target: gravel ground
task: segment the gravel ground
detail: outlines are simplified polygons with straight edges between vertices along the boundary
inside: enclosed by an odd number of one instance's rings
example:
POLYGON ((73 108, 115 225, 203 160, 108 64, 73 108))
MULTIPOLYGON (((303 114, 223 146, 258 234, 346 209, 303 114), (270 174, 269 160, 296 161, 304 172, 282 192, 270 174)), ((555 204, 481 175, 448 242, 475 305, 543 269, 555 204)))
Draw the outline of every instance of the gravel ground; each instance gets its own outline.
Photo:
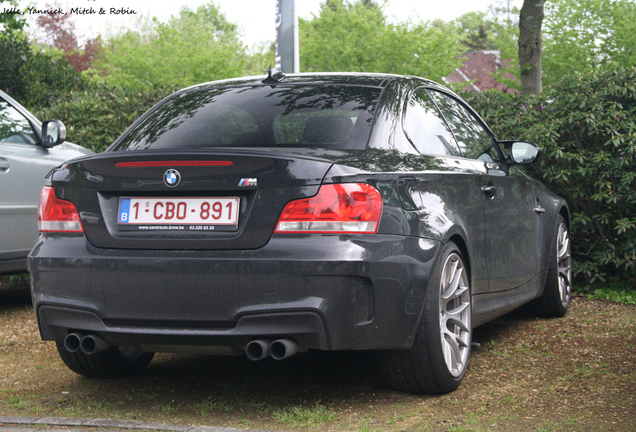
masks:
POLYGON ((299 354, 285 361, 250 362, 243 357, 215 357, 159 354, 143 374, 124 380, 90 380, 76 375, 63 365, 52 343, 40 341, 26 281, 8 286, 8 278, 0 278, 0 416, 95 418, 188 425, 278 430, 447 431, 507 431, 511 430, 546 431, 636 431, 636 307, 576 297, 568 314, 563 319, 539 319, 512 313, 475 330, 474 341, 481 345, 474 349, 467 375, 457 391, 442 397, 421 396, 394 392, 386 388, 378 378, 371 356, 366 353, 319 353, 299 354))

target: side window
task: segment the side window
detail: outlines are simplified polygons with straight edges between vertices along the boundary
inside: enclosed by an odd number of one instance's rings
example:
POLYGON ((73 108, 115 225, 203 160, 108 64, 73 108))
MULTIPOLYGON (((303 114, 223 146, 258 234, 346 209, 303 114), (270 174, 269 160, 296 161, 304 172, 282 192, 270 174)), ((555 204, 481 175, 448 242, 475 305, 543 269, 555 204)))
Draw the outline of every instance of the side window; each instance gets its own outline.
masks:
POLYGON ((433 90, 429 90, 430 95, 437 103, 444 116, 448 122, 452 130, 460 148, 462 155, 467 158, 483 160, 489 162, 499 162, 499 157, 493 145, 492 135, 470 111, 458 101, 447 95, 433 90))
POLYGON ((26 144, 36 144, 37 140, 34 132, 29 121, 21 114, 4 100, 0 98, 0 142, 26 144))
POLYGON ((420 153, 424 154, 460 156, 460 153, 456 141, 443 118, 433 102, 429 97, 425 89, 420 89, 413 94, 407 103, 403 126, 405 133, 410 141, 420 153))

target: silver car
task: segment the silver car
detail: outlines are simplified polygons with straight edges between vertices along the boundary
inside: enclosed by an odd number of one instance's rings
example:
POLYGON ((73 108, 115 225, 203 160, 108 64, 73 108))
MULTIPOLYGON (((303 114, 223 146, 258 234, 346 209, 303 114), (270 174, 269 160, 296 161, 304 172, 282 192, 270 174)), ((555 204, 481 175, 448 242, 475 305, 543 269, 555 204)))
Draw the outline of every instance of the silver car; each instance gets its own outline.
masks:
POLYGON ((26 257, 38 238, 37 211, 39 198, 44 182, 44 177, 54 168, 71 159, 94 152, 80 146, 64 142, 66 130, 62 122, 55 120, 42 123, 17 102, 0 90, 0 273, 9 273, 26 271, 26 257))

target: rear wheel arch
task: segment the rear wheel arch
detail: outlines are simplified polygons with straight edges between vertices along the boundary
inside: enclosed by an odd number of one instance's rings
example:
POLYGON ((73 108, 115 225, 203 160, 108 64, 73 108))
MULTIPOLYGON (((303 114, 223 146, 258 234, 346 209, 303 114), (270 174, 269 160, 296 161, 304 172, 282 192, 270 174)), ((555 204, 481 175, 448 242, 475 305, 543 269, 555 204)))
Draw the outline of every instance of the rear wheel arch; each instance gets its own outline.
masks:
MULTIPOLYGON (((448 241, 453 242, 457 247, 461 253, 465 263, 467 270, 469 278, 470 279, 472 274, 471 269, 471 258, 468 249, 467 245, 463 237, 458 234, 454 234, 448 241)), ((472 279, 470 285, 472 288, 472 279)))
POLYGON ((559 211, 558 214, 562 216, 569 230, 571 230, 571 221, 569 209, 565 206, 562 206, 559 211))
POLYGON ((571 299, 571 284, 572 280, 571 263, 571 225, 568 213, 562 209, 557 215, 555 224, 551 238, 549 256, 549 261, 546 278, 542 293, 539 297, 533 300, 529 305, 530 309, 534 314, 546 317, 562 317, 567 313, 571 299))
MULTIPOLYGON (((435 265, 439 265, 438 263, 443 257, 441 252, 448 243, 454 243, 461 254, 465 264, 468 275, 471 293, 472 296, 472 289, 473 285, 470 261, 470 257, 468 252, 468 248, 463 236, 457 231, 443 241, 439 247, 439 252, 434 261, 435 265)), ((425 308, 425 304, 422 303, 417 324, 413 330, 413 335, 415 334, 423 318, 425 308)))
POLYGON ((459 246, 449 239, 441 248, 428 283, 423 313, 417 329, 414 344, 407 350, 382 350, 377 352, 380 371, 389 386, 397 390, 415 393, 442 394, 455 390, 460 384, 466 371, 469 358, 472 338, 472 322, 470 284, 467 268, 459 246))

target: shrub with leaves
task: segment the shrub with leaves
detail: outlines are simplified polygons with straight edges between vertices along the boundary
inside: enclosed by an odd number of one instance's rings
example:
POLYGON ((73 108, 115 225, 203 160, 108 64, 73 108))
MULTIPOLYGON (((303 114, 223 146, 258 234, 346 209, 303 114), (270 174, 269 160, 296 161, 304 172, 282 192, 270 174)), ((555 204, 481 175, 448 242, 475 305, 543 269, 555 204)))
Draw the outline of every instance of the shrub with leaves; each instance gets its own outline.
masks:
POLYGON ((33 51, 24 35, 19 32, 5 32, 0 34, 0 88, 15 98, 29 109, 33 109, 40 106, 47 106, 72 89, 83 89, 87 83, 69 64, 66 59, 54 60, 49 56, 43 53, 33 51))
POLYGON ((42 119, 61 119, 67 127, 68 140, 86 147, 96 152, 100 152, 104 150, 135 120, 157 102, 175 90, 170 88, 156 88, 148 90, 137 90, 128 88, 114 87, 101 84, 92 86, 88 89, 80 91, 70 91, 50 107, 42 109, 35 114, 42 119))
POLYGON ((543 157, 527 169, 534 177, 543 181, 548 188, 568 200, 572 214, 573 253, 575 274, 587 276, 591 282, 613 276, 634 277, 636 273, 636 173, 635 157, 636 147, 636 69, 585 75, 574 74, 545 89, 543 94, 526 97, 489 93, 482 95, 468 94, 464 95, 483 117, 500 139, 522 139, 539 144, 543 150, 543 157))

